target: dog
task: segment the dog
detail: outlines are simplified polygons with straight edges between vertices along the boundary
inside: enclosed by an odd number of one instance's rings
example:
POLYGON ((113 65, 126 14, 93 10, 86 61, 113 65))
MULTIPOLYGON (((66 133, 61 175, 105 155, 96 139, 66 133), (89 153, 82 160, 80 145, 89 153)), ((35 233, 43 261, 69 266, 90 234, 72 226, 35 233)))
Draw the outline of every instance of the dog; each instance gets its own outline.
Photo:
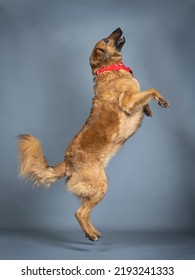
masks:
POLYGON ((122 59, 121 50, 125 42, 125 38, 121 29, 119 27, 107 37, 99 41, 93 49, 90 58, 90 64, 94 78, 94 97, 92 101, 92 108, 86 122, 70 143, 65 152, 64 160, 57 165, 53 166, 49 166, 43 152, 40 142, 34 136, 27 134, 23 134, 19 135, 18 145, 19 155, 19 174, 25 178, 30 180, 36 185, 43 185, 47 187, 59 179, 65 176, 67 177, 67 189, 81 199, 81 207, 76 211, 75 215, 86 237, 92 241, 96 241, 101 237, 101 233, 94 227, 90 220, 90 215, 93 208, 102 200, 106 193, 107 189, 107 177, 105 172, 105 168, 111 157, 117 153, 126 140, 132 136, 140 126, 144 115, 148 116, 152 116, 152 111, 149 106, 149 102, 153 99, 163 108, 169 107, 169 103, 166 100, 156 89, 152 88, 145 91, 141 91, 139 82, 135 78, 131 69, 123 64, 122 59))

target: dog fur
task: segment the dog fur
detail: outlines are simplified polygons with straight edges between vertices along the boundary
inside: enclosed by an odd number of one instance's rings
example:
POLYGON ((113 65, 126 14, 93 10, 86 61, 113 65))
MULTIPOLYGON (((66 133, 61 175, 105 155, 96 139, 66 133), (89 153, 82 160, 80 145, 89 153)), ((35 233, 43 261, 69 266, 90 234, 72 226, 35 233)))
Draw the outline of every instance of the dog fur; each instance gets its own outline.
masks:
POLYGON ((119 27, 109 36, 103 39, 96 44, 90 57, 90 63, 94 79, 94 97, 90 114, 86 122, 82 128, 70 143, 65 153, 64 160, 55 166, 49 166, 44 156, 40 142, 36 138, 31 135, 24 134, 19 136, 18 146, 19 148, 19 167, 20 175, 32 181, 34 184, 48 186, 60 178, 67 176, 67 186, 69 191, 81 198, 81 205, 75 214, 78 221, 87 238, 94 241, 101 237, 101 233, 93 226, 90 220, 90 215, 92 208, 100 202, 106 194, 107 188, 107 178, 105 172, 105 168, 110 158, 117 152, 127 139, 136 132, 140 125, 144 115, 152 116, 152 112, 149 106, 150 99, 154 99, 161 107, 166 108, 169 104, 156 89, 152 88, 141 92, 139 83, 130 72, 122 70, 106 71, 96 76, 96 70, 122 61, 121 49, 126 40, 122 35, 122 31, 119 27))

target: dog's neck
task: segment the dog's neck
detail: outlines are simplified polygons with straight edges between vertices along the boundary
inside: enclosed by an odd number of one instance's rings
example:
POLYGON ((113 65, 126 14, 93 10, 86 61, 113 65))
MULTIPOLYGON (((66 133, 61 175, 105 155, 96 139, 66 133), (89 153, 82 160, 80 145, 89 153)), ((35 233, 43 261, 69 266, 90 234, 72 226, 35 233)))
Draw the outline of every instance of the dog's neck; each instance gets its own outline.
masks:
POLYGON ((133 72, 131 68, 127 67, 122 63, 124 62, 120 62, 110 65, 107 66, 99 69, 95 72, 95 75, 99 75, 100 73, 116 70, 124 70, 131 73, 133 76, 133 72))

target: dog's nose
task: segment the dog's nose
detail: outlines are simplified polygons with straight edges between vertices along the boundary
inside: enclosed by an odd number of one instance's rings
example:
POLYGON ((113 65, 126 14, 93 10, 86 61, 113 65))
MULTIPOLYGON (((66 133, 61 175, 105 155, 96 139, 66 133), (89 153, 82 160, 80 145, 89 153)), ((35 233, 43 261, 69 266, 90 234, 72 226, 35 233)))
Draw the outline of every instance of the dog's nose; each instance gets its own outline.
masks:
POLYGON ((118 27, 116 30, 111 33, 109 37, 115 35, 120 36, 118 37, 122 36, 123 30, 122 32, 121 28, 118 27))
POLYGON ((121 32, 122 34, 122 31, 120 27, 119 27, 113 32, 121 32))

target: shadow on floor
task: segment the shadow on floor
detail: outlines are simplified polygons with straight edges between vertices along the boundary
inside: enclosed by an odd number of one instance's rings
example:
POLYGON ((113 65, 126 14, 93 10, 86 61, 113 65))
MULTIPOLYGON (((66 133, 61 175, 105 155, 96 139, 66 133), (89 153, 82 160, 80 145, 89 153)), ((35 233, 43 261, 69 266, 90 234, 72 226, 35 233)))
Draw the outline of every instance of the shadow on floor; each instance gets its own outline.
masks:
POLYGON ((0 259, 62 259, 71 259, 75 260, 88 259, 133 259, 137 260, 142 259, 144 260, 149 259, 195 259, 195 234, 186 232, 171 232, 147 231, 143 232, 135 231, 105 231, 103 238, 102 238, 96 242, 91 242, 84 237, 81 231, 66 231, 42 230, 0 230, 0 259))

